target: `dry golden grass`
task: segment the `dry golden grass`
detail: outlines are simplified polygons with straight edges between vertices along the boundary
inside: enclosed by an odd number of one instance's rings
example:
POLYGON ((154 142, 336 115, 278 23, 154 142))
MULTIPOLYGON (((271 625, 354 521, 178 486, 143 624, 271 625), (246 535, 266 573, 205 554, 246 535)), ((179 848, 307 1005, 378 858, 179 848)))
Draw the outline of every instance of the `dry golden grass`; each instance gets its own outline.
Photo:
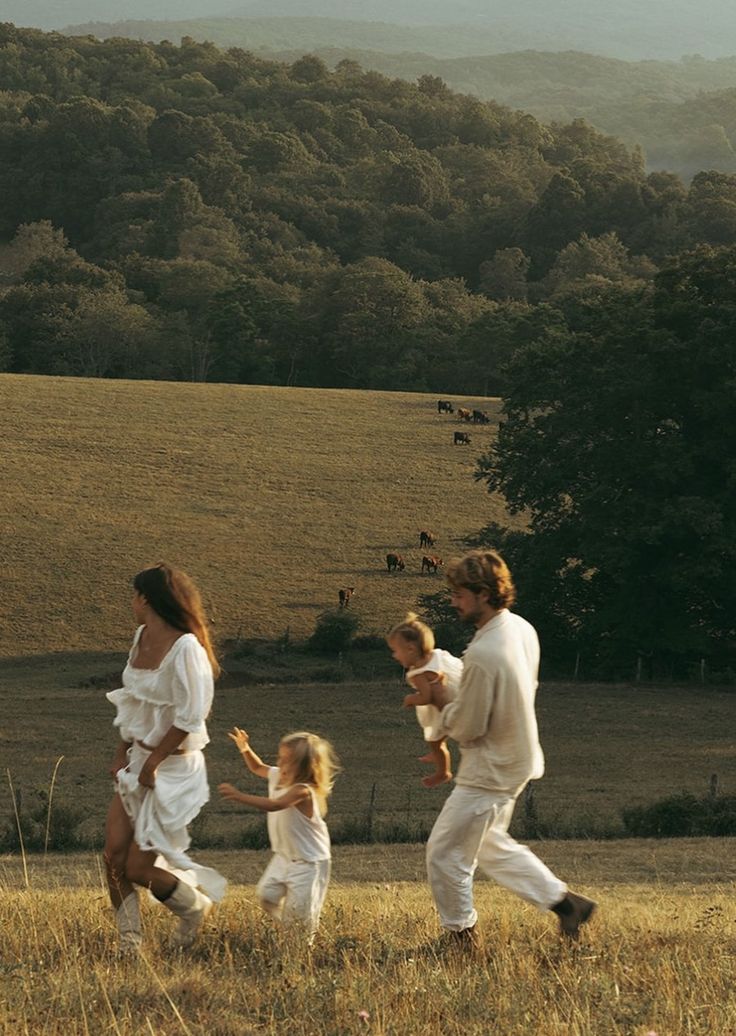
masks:
MULTIPOLYGON (((485 942, 477 959, 441 956, 429 949, 438 929, 415 847, 339 849, 318 943, 311 954, 280 938, 259 915, 251 885, 235 885, 192 951, 180 956, 166 946, 173 919, 158 907, 144 903, 145 953, 138 963, 116 961, 112 921, 95 861, 90 857, 34 862, 26 889, 19 860, 0 860, 0 922, 4 934, 0 962, 0 1031, 31 1036, 72 1036, 100 1033, 215 1036, 336 1036, 364 1033, 399 1036, 429 1033, 518 1036, 726 1036, 736 1031, 736 999, 733 993, 735 907, 733 852, 727 840, 672 843, 616 843, 616 848, 549 843, 546 856, 555 868, 567 858, 569 877, 600 900, 601 909, 576 948, 559 942, 552 917, 540 915, 489 883, 477 883, 477 899, 485 942)), ((250 883, 264 863, 262 853, 215 857, 216 866, 250 883)))
MULTIPOLYGON (((130 578, 144 564, 164 558, 187 569, 202 585, 219 637, 279 637, 288 627, 295 638, 309 634, 320 611, 337 606, 337 589, 350 584, 358 589, 352 606, 368 630, 385 631, 423 591, 442 584, 441 576, 420 575, 419 529, 430 528, 439 536, 436 554, 457 554, 459 541, 502 513, 501 505, 472 480, 474 459, 490 441, 492 425, 471 430, 472 446, 453 446, 454 416, 437 415, 435 397, 412 394, 264 387, 125 382, 2 375, 0 379, 0 434, 3 445, 3 492, 0 496, 0 545, 3 561, 3 589, 0 619, 0 657, 124 647, 131 631, 130 578), (385 553, 396 550, 407 557, 407 572, 388 575, 385 553)), ((496 413, 497 401, 483 401, 484 408, 496 413)))

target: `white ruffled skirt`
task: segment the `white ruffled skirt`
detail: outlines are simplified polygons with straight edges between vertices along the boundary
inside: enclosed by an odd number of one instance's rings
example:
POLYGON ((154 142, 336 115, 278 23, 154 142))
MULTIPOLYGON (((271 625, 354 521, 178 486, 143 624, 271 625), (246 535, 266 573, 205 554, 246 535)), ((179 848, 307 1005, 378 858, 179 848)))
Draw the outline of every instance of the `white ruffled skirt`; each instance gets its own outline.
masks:
POLYGON ((156 865, 175 873, 182 879, 199 888, 215 902, 222 900, 227 884, 226 879, 214 869, 202 866, 193 861, 187 853, 191 841, 187 828, 210 797, 203 752, 193 751, 167 757, 157 768, 154 788, 146 788, 139 784, 138 775, 150 752, 134 742, 128 752, 128 766, 117 773, 117 790, 126 811, 133 825, 135 842, 142 851, 158 853, 156 865))

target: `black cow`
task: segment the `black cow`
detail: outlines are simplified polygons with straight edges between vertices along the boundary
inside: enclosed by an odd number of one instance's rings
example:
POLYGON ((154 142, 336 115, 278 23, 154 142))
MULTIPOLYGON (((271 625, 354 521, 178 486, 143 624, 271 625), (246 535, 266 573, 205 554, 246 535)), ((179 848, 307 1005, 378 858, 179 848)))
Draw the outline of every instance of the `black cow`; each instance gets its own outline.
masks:
POLYGON ((355 587, 340 588, 338 592, 339 602, 339 607, 344 608, 348 607, 352 596, 356 593, 355 587))
POLYGON ((470 444, 471 440, 470 435, 464 432, 458 432, 454 432, 454 437, 453 444, 470 444))
POLYGON ((485 424, 489 423, 490 419, 487 413, 473 408, 472 415, 472 419, 473 423, 480 424, 485 424))
POLYGON ((437 400, 437 407, 438 413, 454 413, 454 408, 452 403, 448 400, 437 400))
POLYGON ((402 572, 405 568, 405 563, 403 557, 395 553, 388 553, 386 556, 386 562, 388 571, 391 572, 397 570, 402 572))
POLYGON ((421 573, 433 571, 435 574, 439 566, 443 564, 442 558, 433 555, 429 556, 425 554, 422 559, 421 568, 421 573))
POLYGON ((421 530, 419 536, 419 544, 420 548, 429 547, 433 546, 437 540, 431 531, 421 530))

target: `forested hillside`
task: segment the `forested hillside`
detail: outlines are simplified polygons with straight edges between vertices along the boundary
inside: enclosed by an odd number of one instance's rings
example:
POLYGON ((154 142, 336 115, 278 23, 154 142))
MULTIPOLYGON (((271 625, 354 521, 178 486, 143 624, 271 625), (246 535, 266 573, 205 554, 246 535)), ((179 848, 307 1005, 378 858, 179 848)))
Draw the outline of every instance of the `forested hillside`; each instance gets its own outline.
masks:
MULTIPOLYGON (((332 68, 342 60, 355 60, 367 69, 412 80, 428 74, 441 77, 450 88, 530 112, 542 122, 569 122, 581 117, 602 132, 616 136, 631 147, 642 146, 648 168, 673 170, 687 179, 704 167, 729 172, 736 170, 736 58, 723 58, 713 62, 697 56, 674 62, 629 62, 576 52, 554 54, 538 51, 447 59, 434 58, 420 54, 390 54, 335 48, 318 48, 314 51, 332 68)), ((292 62, 299 55, 296 50, 276 56, 292 62)))
POLYGON ((6 243, 0 251, 3 366, 14 371, 494 393, 503 388, 503 363, 517 346, 566 320, 559 301, 577 287, 593 284, 646 285, 666 254, 700 243, 733 242, 735 178, 701 173, 687 189, 671 174, 645 175, 640 155, 580 123, 548 129, 530 116, 453 93, 437 78, 425 77, 416 85, 385 78, 344 61, 332 74, 319 59, 304 57, 289 66, 187 40, 181 45, 72 39, 3 27, 0 50, 0 232, 6 243))
POLYGON ((307 52, 314 53, 334 69, 343 60, 358 62, 364 69, 416 82, 423 74, 441 77, 451 89, 529 112, 543 122, 569 122, 581 117, 601 131, 618 137, 631 147, 641 145, 649 169, 668 169, 688 178, 702 168, 736 171, 736 57, 709 60, 696 55, 676 61, 627 61, 569 50, 558 54, 540 50, 498 54, 499 37, 485 30, 457 27, 450 31, 433 27, 410 28, 397 25, 311 18, 276 19, 198 19, 186 21, 132 21, 110 24, 90 23, 74 28, 75 33, 148 40, 191 38, 270 53, 260 55, 292 63, 307 52))

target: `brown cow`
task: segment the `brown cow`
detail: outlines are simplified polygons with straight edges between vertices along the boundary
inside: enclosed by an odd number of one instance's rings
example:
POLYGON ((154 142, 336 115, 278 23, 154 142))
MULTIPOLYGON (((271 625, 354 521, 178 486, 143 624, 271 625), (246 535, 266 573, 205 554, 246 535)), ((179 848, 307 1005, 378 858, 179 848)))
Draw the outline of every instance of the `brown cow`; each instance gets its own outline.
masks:
POLYGON ((454 432, 454 437, 453 444, 470 444, 471 438, 469 434, 464 432, 458 432, 454 432))
POLYGON ((424 555, 422 559, 421 568, 421 573, 433 571, 435 574, 439 566, 443 565, 443 561, 441 557, 424 555))
POLYGON ((472 409, 461 408, 459 407, 457 411, 458 417, 459 420, 467 422, 470 422, 472 418, 472 409))
POLYGON ((403 557, 395 553, 388 553, 386 556, 386 560, 387 568, 389 572, 397 570, 402 572, 405 568, 405 563, 403 557))
POLYGON ((419 536, 420 539, 419 544, 420 548, 429 547, 433 546, 436 542, 436 538, 432 532, 425 530, 421 530, 419 536))
POLYGON ((340 588, 338 592, 339 602, 339 607, 344 608, 348 607, 352 596, 356 593, 355 587, 340 588))

